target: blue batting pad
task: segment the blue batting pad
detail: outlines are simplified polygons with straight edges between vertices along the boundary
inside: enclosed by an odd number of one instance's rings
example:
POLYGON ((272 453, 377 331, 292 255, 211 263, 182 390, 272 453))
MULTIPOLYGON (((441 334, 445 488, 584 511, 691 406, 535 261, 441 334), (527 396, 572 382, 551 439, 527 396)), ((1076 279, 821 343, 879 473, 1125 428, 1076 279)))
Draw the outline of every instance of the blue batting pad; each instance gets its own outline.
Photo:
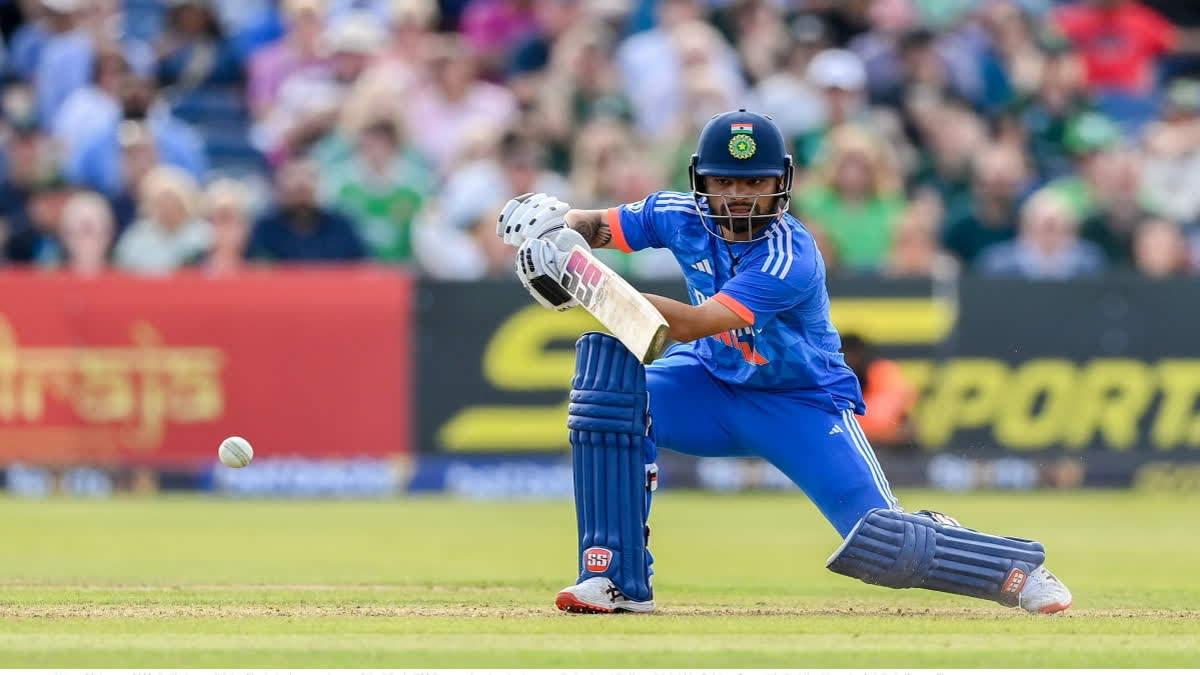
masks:
POLYGON ((921 588, 991 600, 1010 607, 1018 604, 1018 593, 1032 570, 1044 563, 1045 553, 1042 544, 1033 541, 985 534, 923 515, 874 508, 862 519, 827 563, 829 570, 874 584, 894 588, 921 588))
POLYGON ((576 342, 576 371, 570 394, 568 425, 573 455, 575 499, 580 550, 580 581, 597 575, 610 579, 630 600, 645 601, 652 597, 649 581, 651 563, 647 552, 649 492, 653 488, 646 457, 652 454, 652 443, 647 436, 648 416, 647 392, 644 365, 618 340, 610 335, 589 331, 576 342))

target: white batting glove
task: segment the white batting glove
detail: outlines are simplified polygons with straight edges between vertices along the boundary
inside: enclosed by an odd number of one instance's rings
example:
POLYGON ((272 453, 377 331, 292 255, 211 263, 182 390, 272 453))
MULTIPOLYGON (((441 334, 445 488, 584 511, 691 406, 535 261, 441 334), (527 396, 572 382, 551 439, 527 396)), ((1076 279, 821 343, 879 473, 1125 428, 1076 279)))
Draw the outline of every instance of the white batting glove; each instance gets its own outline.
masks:
POLYGON ((510 200, 503 209, 498 219, 497 233, 508 245, 519 246, 526 240, 545 238, 546 235, 566 228, 565 215, 570 209, 570 205, 552 196, 541 193, 531 194, 527 193, 510 200))
POLYGON ((553 241, 542 239, 527 239, 521 244, 516 257, 516 267, 517 275, 523 286, 539 304, 549 309, 564 311, 578 305, 578 301, 567 292, 561 284, 563 262, 575 244, 587 245, 579 233, 569 229, 552 236, 553 241))

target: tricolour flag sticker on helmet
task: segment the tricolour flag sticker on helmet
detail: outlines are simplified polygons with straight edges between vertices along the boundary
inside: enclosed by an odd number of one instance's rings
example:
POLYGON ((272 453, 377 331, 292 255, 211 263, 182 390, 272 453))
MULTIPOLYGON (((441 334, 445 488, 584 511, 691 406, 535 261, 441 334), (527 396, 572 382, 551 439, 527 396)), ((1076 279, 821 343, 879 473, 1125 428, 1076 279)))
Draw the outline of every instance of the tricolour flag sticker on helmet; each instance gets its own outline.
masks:
POLYGON ((733 123, 731 126, 731 134, 753 134, 753 125, 750 123, 733 123))

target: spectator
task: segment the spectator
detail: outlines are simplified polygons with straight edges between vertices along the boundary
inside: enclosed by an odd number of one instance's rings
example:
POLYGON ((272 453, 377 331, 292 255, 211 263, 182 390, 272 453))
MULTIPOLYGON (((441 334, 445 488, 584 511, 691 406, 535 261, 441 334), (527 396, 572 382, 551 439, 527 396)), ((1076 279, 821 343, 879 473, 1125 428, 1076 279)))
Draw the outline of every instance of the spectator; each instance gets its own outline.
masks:
POLYGON ((122 128, 129 128, 126 123, 141 124, 153 143, 156 154, 163 163, 179 168, 190 174, 195 181, 200 181, 208 170, 208 159, 204 142, 188 124, 173 116, 168 106, 149 79, 134 72, 128 72, 124 78, 120 89, 121 117, 107 123, 104 129, 79 140, 66 157, 65 170, 70 179, 111 197, 121 192, 123 176, 124 148, 121 143, 122 128))
POLYGON ((25 22, 15 30, 11 38, 6 62, 7 70, 23 81, 32 81, 35 75, 42 48, 52 32, 51 19, 51 11, 39 0, 19 0, 21 13, 25 18, 25 22))
POLYGON ((971 198, 949 206, 943 238, 945 245, 966 265, 972 264, 982 250, 993 244, 1010 240, 1016 235, 1019 198, 1029 179, 1025 158, 1018 150, 1009 145, 992 144, 979 151, 972 163, 971 198))
POLYGON ((434 189, 429 168, 423 157, 404 144, 396 121, 381 117, 367 123, 358 132, 355 156, 327 168, 322 174, 324 202, 351 218, 374 259, 394 262, 408 262, 412 256, 411 230, 414 219, 426 196, 434 189))
POLYGON ((72 195, 64 204, 58 235, 61 242, 61 260, 56 262, 65 270, 79 277, 93 277, 108 269, 110 253, 116 232, 112 210, 102 196, 94 192, 79 192, 72 195))
POLYGON ((442 221, 449 227, 467 229, 494 203, 505 201, 513 195, 541 192, 558 196, 566 201, 573 201, 567 182, 561 175, 547 169, 545 149, 534 139, 515 133, 510 133, 493 146, 484 158, 465 164, 449 176, 431 209, 437 211, 438 215, 423 219, 427 222, 431 219, 442 221))
POLYGON ((632 119, 632 105, 621 89, 617 74, 611 62, 612 37, 600 23, 584 22, 571 29, 554 48, 548 69, 538 87, 536 105, 543 124, 543 141, 548 143, 549 161, 554 168, 565 171, 568 167, 566 158, 579 128, 598 118, 632 119))
POLYGON ((28 202, 32 194, 43 186, 60 178, 59 155, 50 138, 38 127, 32 90, 25 85, 13 85, 4 91, 2 101, 3 117, 8 134, 5 144, 0 147, 3 151, 3 174, 0 178, 0 217, 9 222, 9 231, 19 229, 20 221, 24 216, 28 202))
MULTIPOLYGON (((868 88, 872 100, 885 100, 888 94, 902 84, 905 77, 905 54, 914 44, 905 42, 921 29, 912 0, 874 0, 869 9, 870 30, 855 37, 846 47, 861 58, 866 68, 868 88)), ((929 57, 940 62, 950 87, 972 101, 976 100, 982 88, 982 77, 972 47, 954 31, 946 31, 937 35, 934 41, 926 41, 921 35, 920 46, 928 49, 929 57)))
POLYGON ((731 96, 740 99, 745 85, 736 53, 716 30, 702 21, 706 12, 701 0, 664 0, 656 5, 657 24, 653 29, 637 33, 627 38, 618 46, 615 57, 624 90, 633 105, 635 127, 639 133, 653 137, 666 131, 666 127, 685 112, 683 89, 687 82, 686 72, 689 58, 692 67, 704 65, 713 75, 715 85, 731 96))
POLYGON ((204 213, 212 228, 212 246, 201 266, 211 275, 225 275, 238 272, 244 266, 250 232, 249 214, 250 208, 250 198, 243 184, 231 179, 222 179, 213 182, 204 192, 204 213))
POLYGON ((93 68, 91 84, 75 90, 67 97, 55 116, 51 129, 54 137, 66 153, 70 153, 82 145, 111 129, 122 116, 120 97, 122 86, 130 72, 130 66, 121 50, 113 48, 102 48, 97 52, 93 68))
POLYGON ((461 16, 460 29, 471 49, 478 59, 481 69, 486 72, 499 72, 508 54, 522 41, 537 33, 539 28, 536 13, 536 0, 471 0, 461 16))
MULTIPOLYGON (((759 80, 754 88, 753 95, 758 110, 772 117, 786 138, 793 139, 824 125, 828 119, 824 95, 815 81, 806 75, 816 55, 829 46, 825 25, 814 16, 805 14, 799 16, 792 24, 790 30, 791 40, 780 56, 777 69, 759 80)), ((859 80, 865 83, 865 73, 859 80)))
POLYGON ((1079 222, 1077 213, 1060 194, 1046 189, 1033 195, 1022 208, 1018 237, 1014 240, 995 244, 985 249, 980 256, 977 268, 983 275, 994 277, 1011 277, 1035 280, 1057 280, 1096 276, 1104 271, 1106 263, 1102 249, 1092 243, 1079 238, 1079 222))
MULTIPOLYGON (((587 24, 594 31, 611 32, 608 27, 590 17, 585 20, 585 4, 574 0, 533 0, 532 9, 535 18, 536 30, 517 41, 507 55, 504 66, 507 75, 539 72, 551 64, 552 55, 557 47, 565 47, 573 39, 565 37, 569 33, 575 33, 574 37, 586 37, 589 32, 577 33, 576 29, 587 24)), ((611 55, 607 55, 602 61, 611 68, 611 55)))
POLYGON ((115 236, 122 234, 128 226, 132 224, 137 217, 139 187, 144 177, 155 167, 159 165, 159 159, 154 140, 145 125, 137 122, 125 122, 118 128, 117 139, 120 149, 120 181, 117 191, 108 197, 115 216, 116 228, 115 236))
POLYGON ((515 97, 509 90, 479 78, 474 56, 465 42, 451 38, 444 38, 430 58, 431 81, 413 93, 407 105, 406 126, 413 131, 414 145, 433 160, 440 176, 447 176, 452 168, 452 162, 461 150, 462 138, 469 128, 481 125, 492 126, 498 134, 514 120, 517 112, 515 97))
POLYGON ((1089 109, 1091 104, 1087 96, 1082 62, 1075 52, 1060 50, 1047 57, 1037 90, 1033 96, 1017 99, 1010 110, 1001 120, 1006 129, 1006 135, 1024 139, 1040 174, 1053 178, 1071 171, 1070 158, 1066 150, 1066 136, 1069 123, 1089 109))
POLYGON ((439 9, 436 0, 390 0, 392 15, 390 19, 391 36, 384 51, 377 57, 374 65, 363 77, 378 73, 390 84, 399 90, 408 91, 428 77, 425 61, 435 47, 439 36, 434 32, 439 16, 439 9))
POLYGON ((806 75, 809 82, 822 93, 821 123, 793 139, 795 161, 802 167, 813 166, 827 152, 826 143, 830 133, 843 124, 854 123, 869 127, 870 117, 866 101, 866 72, 858 56, 846 50, 828 49, 816 54, 808 64, 806 75))
POLYGON ((194 264, 204 257, 212 245, 213 237, 211 224, 201 218, 198 186, 188 174, 174 167, 160 166, 151 170, 139 184, 139 219, 119 238, 114 253, 115 264, 122 269, 141 274, 167 275, 182 267, 194 264))
POLYGON ((914 186, 935 190, 947 207, 958 211, 970 198, 971 160, 974 152, 987 143, 987 131, 982 119, 965 106, 945 100, 927 90, 910 102, 910 110, 923 143, 924 152, 920 159, 920 165, 909 180, 914 186))
POLYGON ((282 262, 315 262, 356 261, 367 257, 366 248, 351 222, 342 215, 319 206, 318 198, 318 172, 316 166, 305 160, 289 160, 278 170, 278 205, 260 217, 256 222, 252 231, 248 254, 249 258, 282 262))
POLYGON ((52 265, 63 257, 58 229, 65 204, 75 190, 57 174, 50 173, 36 179, 28 196, 25 209, 10 219, 8 226, 9 234, 4 243, 4 256, 11 262, 23 264, 52 265))
POLYGON ((1075 158, 1077 173, 1054 180, 1047 187, 1063 196, 1083 225, 1083 236, 1101 246, 1111 261, 1120 262, 1129 261, 1131 232, 1135 225, 1148 215, 1147 203, 1140 192, 1139 159, 1135 152, 1121 148, 1120 131, 1109 119, 1098 113, 1085 113, 1071 123, 1067 135, 1067 148, 1075 158))
POLYGON ((1134 150, 1123 149, 1109 154, 1094 170, 1092 189, 1094 197, 1094 208, 1083 221, 1081 233, 1084 238, 1095 243, 1104 250, 1111 263, 1127 263, 1131 259, 1133 230, 1156 211, 1142 193, 1140 176, 1141 166, 1141 155, 1134 150))
POLYGON ((1138 95, 1149 95, 1155 83, 1155 68, 1157 60, 1174 48, 1176 40, 1175 29, 1159 15, 1135 0, 1083 0, 1057 9, 1053 17, 1058 27, 1075 45, 1083 55, 1088 86, 1094 89, 1110 89, 1138 95))
POLYGON ((952 257, 941 248, 939 225, 943 218, 940 200, 935 193, 925 192, 910 202, 897 223, 890 253, 882 273, 889 278, 912 278, 927 279, 949 275, 957 272, 957 266, 952 257))
POLYGON ((369 15, 358 13, 346 17, 341 22, 325 31, 322 44, 330 56, 328 63, 309 66, 292 73, 280 86, 276 103, 269 114, 251 131, 255 146, 277 164, 287 157, 301 156, 333 127, 342 106, 360 75, 365 71, 372 57, 383 49, 387 35, 373 21, 369 15))
POLYGON ((993 0, 984 4, 980 12, 981 24, 987 34, 987 44, 981 59, 984 78, 984 108, 990 112, 998 112, 1016 100, 1032 97, 1036 92, 1046 65, 1046 57, 1036 38, 1035 18, 1015 0, 993 0))
POLYGON ((727 6, 717 12, 715 20, 719 28, 725 26, 724 37, 734 45, 748 83, 752 84, 761 81, 777 69, 780 58, 789 45, 789 31, 780 14, 780 7, 766 0, 742 0, 727 6))
POLYGON ((860 335, 849 332, 841 335, 842 351, 847 365, 853 370, 860 383, 866 408, 866 414, 857 418, 867 438, 874 447, 889 450, 897 450, 911 445, 915 437, 915 426, 912 418, 919 394, 909 382, 896 362, 879 357, 872 346, 860 335))
MULTIPOLYGON (((515 252, 512 247, 503 244, 495 234, 495 219, 491 214, 499 212, 494 209, 488 209, 482 212, 470 231, 481 253, 482 265, 479 270, 479 278, 508 278, 513 272, 515 261, 515 252)), ((502 209, 504 205, 494 205, 502 209)))
POLYGON ((1178 223, 1194 223, 1200 220, 1200 80, 1180 79, 1173 82, 1168 90, 1161 120, 1149 126, 1144 135, 1145 154, 1141 166, 1141 192, 1157 207, 1161 214, 1178 223))
POLYGON ((1200 6, 1195 3, 1172 0, 1141 0, 1142 4, 1159 14, 1174 26, 1177 37, 1175 51, 1160 62, 1160 80, 1168 80, 1180 77, 1200 77, 1200 6))
POLYGON ((280 87, 293 72, 325 62, 321 42, 325 7, 323 0, 283 0, 282 7, 286 32, 283 37, 271 44, 256 51, 251 57, 248 68, 248 102, 254 119, 263 120, 275 106, 280 87))
POLYGON ((583 209, 598 209, 607 208, 617 203, 618 182, 622 177, 617 167, 634 160, 638 149, 631 137, 630 129, 620 122, 612 120, 598 120, 584 127, 578 132, 572 154, 571 186, 570 190, 574 204, 583 209))
POLYGON ((158 59, 157 75, 160 83, 190 88, 208 84, 233 84, 239 82, 242 76, 240 63, 231 43, 224 39, 222 28, 209 0, 170 0, 166 29, 155 46, 158 59))
POLYGON ((834 131, 830 141, 830 156, 825 164, 816 168, 808 184, 800 189, 794 207, 800 218, 809 228, 821 230, 833 246, 826 257, 831 266, 854 272, 873 272, 881 268, 891 248, 895 226, 906 207, 895 165, 887 152, 869 133, 856 126, 846 125, 834 131))
POLYGON ((39 51, 33 79, 36 94, 38 117, 43 128, 51 128, 60 107, 72 92, 87 85, 91 77, 95 50, 92 39, 79 19, 81 13, 85 8, 86 0, 41 0, 49 33, 39 51))
MULTIPOLYGON (((719 112, 731 109, 734 103, 728 92, 722 89, 708 71, 700 70, 691 73, 683 90, 684 102, 679 118, 653 140, 646 144, 654 163, 669 177, 664 188, 679 191, 690 191, 690 160, 696 149, 696 138, 706 122, 719 112)), ((631 129, 629 135, 636 133, 631 129)))
POLYGON ((907 108, 910 97, 916 95, 945 96, 974 103, 977 91, 967 91, 964 85, 953 80, 951 68, 936 50, 937 35, 928 29, 921 28, 908 31, 900 36, 897 45, 899 61, 899 79, 887 87, 875 92, 873 98, 875 103, 889 106, 903 111, 907 108))
POLYGON ((1141 274, 1148 277, 1158 279, 1182 276, 1188 274, 1188 246, 1180 228, 1170 221, 1158 218, 1150 218, 1139 225, 1133 234, 1132 255, 1134 267, 1141 274))

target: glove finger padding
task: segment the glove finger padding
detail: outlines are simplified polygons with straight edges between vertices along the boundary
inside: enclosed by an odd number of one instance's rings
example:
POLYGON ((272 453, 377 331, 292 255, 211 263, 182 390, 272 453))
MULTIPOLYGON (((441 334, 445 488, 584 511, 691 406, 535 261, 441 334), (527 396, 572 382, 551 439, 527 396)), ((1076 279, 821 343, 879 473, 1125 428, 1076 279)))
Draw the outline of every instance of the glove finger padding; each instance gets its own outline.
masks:
POLYGON ((507 235, 512 231, 512 214, 523 204, 525 200, 533 195, 533 193, 525 193, 508 201, 498 218, 497 225, 497 235, 509 243, 507 235))
POLYGON ((518 251, 516 259, 516 272, 523 286, 539 304, 547 308, 564 311, 578 305, 578 301, 568 294, 559 281, 561 275, 560 266, 561 254, 551 242, 537 239, 525 240, 518 251))
MULTIPOLYGON (((548 233, 560 230, 565 227, 565 215, 570 210, 570 205, 544 193, 538 193, 525 199, 507 215, 501 214, 504 223, 502 236, 505 242, 511 245, 520 245, 524 240, 541 238, 548 233)), ((509 211, 507 205, 505 211, 509 211)))

